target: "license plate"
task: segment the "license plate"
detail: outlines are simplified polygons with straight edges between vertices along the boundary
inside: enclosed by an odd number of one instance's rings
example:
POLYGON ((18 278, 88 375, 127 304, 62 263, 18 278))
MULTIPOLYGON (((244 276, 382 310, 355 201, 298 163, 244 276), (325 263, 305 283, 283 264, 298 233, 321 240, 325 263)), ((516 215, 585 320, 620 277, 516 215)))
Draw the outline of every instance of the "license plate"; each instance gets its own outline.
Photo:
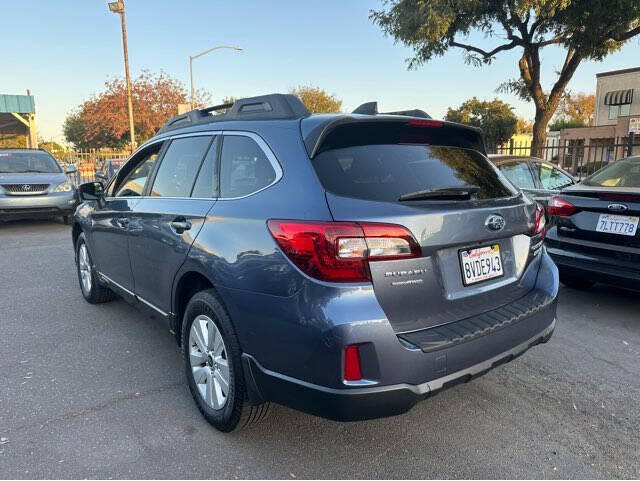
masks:
POLYGON ((503 276, 503 269, 499 244, 460 251, 460 262, 464 286, 498 277, 503 276))
POLYGON ((630 236, 635 236, 639 221, 638 217, 607 214, 600 214, 596 229, 597 232, 609 233, 630 236))

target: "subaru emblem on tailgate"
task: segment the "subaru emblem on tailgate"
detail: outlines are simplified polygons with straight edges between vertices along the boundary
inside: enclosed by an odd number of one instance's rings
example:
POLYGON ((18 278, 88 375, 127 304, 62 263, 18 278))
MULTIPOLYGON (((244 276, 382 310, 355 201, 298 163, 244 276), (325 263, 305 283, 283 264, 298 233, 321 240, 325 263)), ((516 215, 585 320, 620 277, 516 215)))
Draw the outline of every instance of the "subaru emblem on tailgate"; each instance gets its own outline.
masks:
POLYGON ((608 209, 614 211, 625 211, 629 208, 627 206, 623 204, 619 204, 615 203, 616 204, 610 204, 608 205, 608 209))
POLYGON ((499 215, 495 214, 488 217, 485 222, 485 226, 490 230, 495 232, 499 231, 503 229, 506 223, 503 217, 499 215))

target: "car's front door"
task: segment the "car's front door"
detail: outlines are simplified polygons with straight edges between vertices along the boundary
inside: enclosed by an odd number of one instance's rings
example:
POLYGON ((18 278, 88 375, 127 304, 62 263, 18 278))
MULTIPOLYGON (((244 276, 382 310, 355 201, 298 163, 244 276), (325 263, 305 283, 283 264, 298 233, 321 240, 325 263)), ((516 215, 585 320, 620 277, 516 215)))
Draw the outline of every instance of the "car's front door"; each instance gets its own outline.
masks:
POLYGON ((90 247, 98 272, 104 276, 110 282, 128 293, 133 293, 135 287, 129 259, 128 237, 130 217, 134 207, 140 200, 150 174, 153 170, 163 143, 158 143, 138 153, 126 165, 126 170, 108 186, 104 202, 96 206, 92 216, 92 230, 90 238, 90 247))
POLYGON ((191 246, 202 226, 207 214, 215 203, 216 171, 218 151, 218 137, 209 135, 176 138, 170 141, 143 198, 134 206, 129 227, 129 250, 136 294, 139 300, 166 317, 171 311, 171 297, 172 285, 175 274, 184 262, 191 246))
POLYGON ((532 171, 529 166, 529 162, 525 159, 520 160, 515 160, 503 163, 499 165, 499 168, 506 177, 511 181, 513 185, 531 196, 535 193, 536 187, 532 171))

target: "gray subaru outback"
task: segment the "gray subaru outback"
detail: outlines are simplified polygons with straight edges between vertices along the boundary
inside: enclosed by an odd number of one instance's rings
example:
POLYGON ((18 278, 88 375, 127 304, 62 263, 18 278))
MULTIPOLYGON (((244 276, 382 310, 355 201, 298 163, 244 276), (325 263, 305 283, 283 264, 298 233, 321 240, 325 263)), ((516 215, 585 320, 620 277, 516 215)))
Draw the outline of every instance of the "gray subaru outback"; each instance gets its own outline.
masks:
POLYGON ((80 186, 81 203, 74 216, 73 235, 79 283, 84 298, 91 303, 110 301, 117 294, 167 325, 181 347, 188 385, 198 408, 213 426, 227 432, 264 418, 273 402, 334 420, 353 421, 400 414, 439 391, 470 380, 550 339, 555 326, 558 271, 544 248, 545 217, 541 208, 517 191, 487 159, 482 134, 475 128, 434 120, 420 110, 378 114, 375 103, 364 104, 352 114, 312 115, 295 96, 274 94, 192 112, 172 118, 155 137, 140 147, 107 185, 91 183, 80 186))

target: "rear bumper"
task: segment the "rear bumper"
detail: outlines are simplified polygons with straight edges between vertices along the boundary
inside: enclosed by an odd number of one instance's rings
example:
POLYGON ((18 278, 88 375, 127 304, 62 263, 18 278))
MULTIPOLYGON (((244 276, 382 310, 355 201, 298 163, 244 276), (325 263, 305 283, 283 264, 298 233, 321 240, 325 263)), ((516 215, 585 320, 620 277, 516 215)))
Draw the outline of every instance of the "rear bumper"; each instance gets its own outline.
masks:
POLYGON ((639 256, 640 252, 636 253, 637 249, 612 247, 605 244, 561 238, 554 227, 549 231, 546 242, 547 250, 561 272, 597 282, 601 282, 627 288, 640 289, 640 267, 635 259, 639 256))
MULTIPOLYGON (((550 324, 530 338, 512 348, 490 358, 454 373, 416 385, 407 384, 351 389, 334 389, 309 383, 265 369, 251 355, 243 354, 245 375, 251 387, 254 402, 273 401, 321 417, 338 421, 357 421, 397 415, 408 411, 418 402, 436 394, 441 391, 476 378, 496 367, 511 361, 536 345, 547 342, 554 332, 556 321, 554 317, 550 324)), ((555 314, 555 304, 553 308, 555 314)))
POLYGON ((43 195, 33 196, 0 196, 0 217, 4 218, 13 217, 29 217, 48 216, 69 215, 73 213, 78 203, 75 191, 60 193, 51 193, 43 195))

